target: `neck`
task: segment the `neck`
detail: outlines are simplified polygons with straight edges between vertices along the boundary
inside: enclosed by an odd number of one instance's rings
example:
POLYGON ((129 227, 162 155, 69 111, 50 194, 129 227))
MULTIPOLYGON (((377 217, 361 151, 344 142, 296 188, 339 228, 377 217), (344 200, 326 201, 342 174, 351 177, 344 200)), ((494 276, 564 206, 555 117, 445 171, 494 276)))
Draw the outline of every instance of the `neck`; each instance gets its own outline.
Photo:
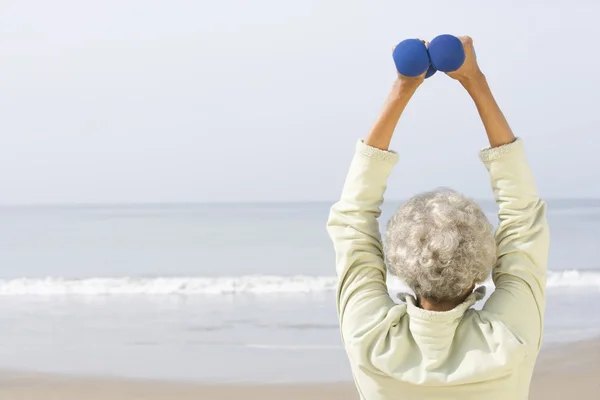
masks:
POLYGON ((418 296, 417 299, 419 307, 425 310, 431 311, 442 312, 450 311, 465 301, 470 294, 471 294, 473 289, 470 289, 458 299, 450 301, 431 302, 424 298, 418 296))
POLYGON ((442 312, 449 311, 453 309, 462 302, 438 302, 436 303, 430 302, 424 299, 418 299, 418 306, 424 310, 442 312))

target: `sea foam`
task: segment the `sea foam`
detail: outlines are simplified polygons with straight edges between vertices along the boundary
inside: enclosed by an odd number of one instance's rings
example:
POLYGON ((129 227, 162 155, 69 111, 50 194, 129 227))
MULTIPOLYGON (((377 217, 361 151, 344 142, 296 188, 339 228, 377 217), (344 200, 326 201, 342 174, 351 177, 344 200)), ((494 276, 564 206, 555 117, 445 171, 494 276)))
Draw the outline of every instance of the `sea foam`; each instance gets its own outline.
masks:
MULTIPOLYGON (((299 294, 332 292, 336 290, 337 279, 333 276, 260 276, 203 277, 161 277, 145 278, 127 277, 72 279, 52 277, 41 279, 24 278, 0 280, 0 296, 37 295, 41 296, 64 295, 83 295, 87 296, 100 295, 222 295, 245 294, 259 295, 280 294, 299 294)), ((549 290, 560 288, 576 288, 590 290, 600 290, 600 271, 565 270, 567 271, 548 271, 547 286, 549 290)), ((402 282, 390 276, 387 284, 391 292, 408 290, 402 282)), ((493 287, 492 281, 487 281, 486 286, 493 287)))

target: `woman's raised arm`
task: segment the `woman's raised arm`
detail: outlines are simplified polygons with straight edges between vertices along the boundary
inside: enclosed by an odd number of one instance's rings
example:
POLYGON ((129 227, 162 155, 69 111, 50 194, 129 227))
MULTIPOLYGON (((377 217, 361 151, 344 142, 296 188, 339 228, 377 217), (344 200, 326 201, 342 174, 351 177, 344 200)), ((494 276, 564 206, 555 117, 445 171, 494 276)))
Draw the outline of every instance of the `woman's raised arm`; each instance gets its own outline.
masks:
POLYGON ((474 101, 486 131, 491 148, 482 151, 480 155, 483 162, 489 172, 494 196, 499 208, 498 214, 499 224, 496 234, 498 261, 492 272, 492 276, 496 289, 486 303, 482 311, 484 316, 504 323, 514 334, 517 339, 528 346, 533 353, 540 349, 543 326, 543 318, 545 307, 545 293, 547 262, 549 243, 549 231, 546 219, 546 205, 539 197, 535 182, 525 155, 524 145, 521 139, 516 139, 504 116, 494 98, 485 77, 477 65, 472 39, 463 36, 462 40, 466 56, 465 64, 458 70, 448 74, 463 85, 474 101))

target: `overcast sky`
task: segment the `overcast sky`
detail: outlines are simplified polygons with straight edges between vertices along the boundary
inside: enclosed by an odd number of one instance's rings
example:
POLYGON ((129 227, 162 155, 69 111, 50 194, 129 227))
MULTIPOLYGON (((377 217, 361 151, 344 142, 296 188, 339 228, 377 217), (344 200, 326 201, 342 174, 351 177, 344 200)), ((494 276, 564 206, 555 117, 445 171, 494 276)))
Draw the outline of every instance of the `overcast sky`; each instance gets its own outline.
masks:
MULTIPOLYGON (((598 52, 600 3, 591 0, 487 1, 225 0, 204 1, 162 0, 45 1, 1 0, 0 11, 0 203, 148 202, 336 200, 357 139, 369 132, 395 76, 390 47, 408 36, 430 39, 440 33, 469 34, 474 38, 480 63, 515 133, 523 138, 543 197, 600 197, 600 56, 598 52)), ((487 141, 473 105, 459 85, 439 72, 421 87, 404 114, 392 146, 403 156, 390 181, 387 198, 402 198, 438 186, 449 186, 481 199, 491 196, 487 177, 476 153, 487 141)))

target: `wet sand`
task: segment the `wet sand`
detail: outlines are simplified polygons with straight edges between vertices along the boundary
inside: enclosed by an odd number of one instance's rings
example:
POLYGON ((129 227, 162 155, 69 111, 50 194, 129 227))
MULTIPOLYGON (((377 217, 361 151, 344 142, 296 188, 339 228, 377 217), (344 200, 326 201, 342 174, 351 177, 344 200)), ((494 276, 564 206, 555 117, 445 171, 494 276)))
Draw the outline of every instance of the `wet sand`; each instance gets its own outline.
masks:
MULTIPOLYGON (((172 383, 152 381, 133 381, 113 379, 66 377, 5 371, 0 373, 0 399, 15 400, 190 400, 227 400, 241 398, 252 400, 299 399, 326 400, 359 399, 352 383, 273 385, 248 385, 244 384, 220 385, 192 383, 172 383)), ((545 350, 540 355, 532 384, 530 400, 562 400, 575 397, 579 400, 600 400, 600 338, 592 340, 566 345, 545 350)))

